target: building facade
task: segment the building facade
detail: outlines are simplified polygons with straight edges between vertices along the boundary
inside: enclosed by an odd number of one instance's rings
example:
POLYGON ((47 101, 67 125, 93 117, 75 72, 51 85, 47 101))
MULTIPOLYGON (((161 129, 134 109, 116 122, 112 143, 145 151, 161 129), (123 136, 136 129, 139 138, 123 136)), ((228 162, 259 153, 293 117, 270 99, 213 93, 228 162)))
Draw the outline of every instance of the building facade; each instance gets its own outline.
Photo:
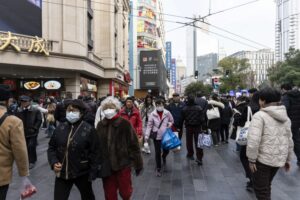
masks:
POLYGON ((299 49, 300 49, 300 4, 299 0, 275 0, 277 5, 276 8, 277 9, 276 16, 276 50, 275 48, 276 61, 282 61, 286 58, 284 58, 284 54, 288 52, 290 48, 299 49))
POLYGON ((130 80, 128 70, 128 26, 129 0, 84 0, 56 2, 44 1, 11 0, 2 3, 0 22, 0 74, 2 78, 1 84, 9 84, 13 90, 15 95, 27 94, 36 97, 54 96, 63 97, 66 92, 71 92, 74 98, 89 92, 96 98, 108 94, 123 96, 127 93, 130 80), (48 81, 51 87, 45 87, 48 81), (30 12, 32 18, 27 17, 30 12), (6 42, 10 44, 5 47, 6 42), (19 47, 18 51, 15 47, 19 47))
POLYGON ((181 80, 183 80, 186 76, 186 67, 181 58, 177 58, 177 62, 176 77, 176 89, 175 91, 180 94, 184 94, 183 93, 181 90, 181 80))
POLYGON ((263 50, 255 51, 241 51, 233 54, 229 57, 234 57, 240 59, 248 59, 248 61, 250 65, 250 69, 253 73, 249 74, 249 82, 248 85, 251 87, 256 87, 263 83, 264 81, 268 80, 268 75, 267 77, 268 72, 267 70, 274 65, 275 61, 275 57, 274 52, 269 49, 261 49, 263 50), (254 77, 250 77, 252 75, 254 77))
MULTIPOLYGON (((167 84, 167 80, 163 85, 159 85, 159 88, 155 89, 155 93, 153 88, 141 87, 141 83, 145 81, 141 77, 142 72, 141 65, 143 64, 143 60, 139 60, 141 59, 140 52, 150 51, 150 55, 152 51, 160 51, 158 59, 160 63, 164 64, 162 69, 167 70, 165 65, 166 57, 166 51, 165 32, 163 11, 162 0, 137 0, 135 9, 137 10, 137 50, 136 54, 138 66, 135 67, 134 74, 134 96, 140 96, 144 95, 146 91, 150 90, 156 94, 164 95, 165 89, 167 84)), ((165 76, 165 81, 167 78, 167 73, 163 73, 165 76)))
POLYGON ((198 76, 198 80, 201 81, 205 82, 207 80, 205 79, 211 78, 214 68, 215 70, 218 66, 218 54, 214 53, 211 53, 209 54, 197 57, 197 64, 198 76))

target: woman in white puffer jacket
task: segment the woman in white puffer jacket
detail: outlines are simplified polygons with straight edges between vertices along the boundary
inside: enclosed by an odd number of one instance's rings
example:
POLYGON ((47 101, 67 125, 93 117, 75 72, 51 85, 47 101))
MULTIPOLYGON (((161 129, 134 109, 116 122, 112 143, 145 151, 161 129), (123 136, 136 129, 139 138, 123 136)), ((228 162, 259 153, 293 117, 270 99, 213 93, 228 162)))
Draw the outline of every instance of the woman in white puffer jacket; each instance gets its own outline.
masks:
POLYGON ((271 183, 279 168, 284 166, 287 171, 290 169, 290 163, 293 153, 293 144, 290 119, 288 118, 286 109, 284 106, 280 105, 281 95, 278 90, 271 88, 265 88, 259 92, 259 102, 261 110, 254 115, 248 133, 247 156, 249 160, 251 172, 253 173, 253 181, 255 193, 258 200, 267 200, 271 199, 271 183))

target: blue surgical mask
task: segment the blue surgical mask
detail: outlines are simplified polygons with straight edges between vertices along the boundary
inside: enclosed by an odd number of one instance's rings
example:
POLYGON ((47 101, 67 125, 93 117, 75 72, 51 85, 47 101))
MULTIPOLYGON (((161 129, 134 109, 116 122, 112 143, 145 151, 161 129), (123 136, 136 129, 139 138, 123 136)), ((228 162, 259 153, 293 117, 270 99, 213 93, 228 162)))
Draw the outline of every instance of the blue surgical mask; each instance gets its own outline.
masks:
POLYGON ((77 122, 78 120, 79 122, 80 116, 80 112, 67 112, 66 115, 66 119, 72 124, 77 122))

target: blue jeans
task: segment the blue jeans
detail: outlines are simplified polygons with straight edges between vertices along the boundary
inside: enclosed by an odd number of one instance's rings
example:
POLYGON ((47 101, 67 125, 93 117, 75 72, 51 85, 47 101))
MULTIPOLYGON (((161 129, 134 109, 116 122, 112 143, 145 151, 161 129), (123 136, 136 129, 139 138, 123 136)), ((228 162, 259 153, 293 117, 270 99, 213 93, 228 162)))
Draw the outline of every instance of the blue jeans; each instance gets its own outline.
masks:
POLYGON ((46 132, 49 138, 50 137, 51 137, 55 129, 55 126, 53 125, 48 125, 46 132))

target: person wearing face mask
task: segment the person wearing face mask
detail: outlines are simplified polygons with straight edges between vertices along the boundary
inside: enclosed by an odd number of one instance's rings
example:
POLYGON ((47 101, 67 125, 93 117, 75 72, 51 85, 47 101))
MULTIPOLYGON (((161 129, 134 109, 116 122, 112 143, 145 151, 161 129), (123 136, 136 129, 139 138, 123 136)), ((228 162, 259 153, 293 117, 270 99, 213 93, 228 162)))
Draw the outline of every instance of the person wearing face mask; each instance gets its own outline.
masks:
POLYGON ((132 97, 128 97, 125 102, 125 106, 120 112, 120 116, 125 119, 129 121, 134 128, 138 137, 140 145, 142 144, 143 134, 143 127, 141 116, 139 110, 135 107, 134 102, 134 98, 132 97))
POLYGON ((123 200, 130 200, 133 191, 131 177, 131 166, 133 166, 136 175, 139 176, 143 168, 143 162, 137 136, 135 130, 128 120, 120 117, 119 111, 121 108, 121 104, 119 100, 114 97, 108 97, 100 103, 105 117, 105 118, 97 124, 97 132, 100 142, 100 153, 101 167, 99 175, 102 178, 105 195, 105 200, 114 200, 118 199, 118 191, 123 200))
POLYGON ((152 138, 154 142, 155 149, 156 169, 156 175, 157 177, 161 177, 163 172, 162 167, 165 169, 166 165, 166 158, 169 152, 170 151, 164 150, 163 149, 163 154, 161 154, 161 148, 162 150, 161 143, 162 137, 167 128, 169 128, 173 126, 174 120, 171 113, 163 107, 165 102, 162 96, 156 100, 155 105, 156 103, 156 110, 153 111, 150 116, 147 126, 145 137, 146 143, 149 138, 152 131, 152 138), (163 167, 161 161, 161 160, 163 160, 163 167))
POLYGON ((19 99, 21 103, 21 105, 18 109, 16 116, 22 120, 24 125, 24 130, 26 141, 27 148, 28 152, 29 162, 29 169, 35 168, 34 167, 37 160, 37 154, 36 150, 37 144, 37 139, 40 127, 42 123, 42 115, 40 111, 35 107, 34 108, 31 104, 31 98, 27 96, 21 96, 19 99))
MULTIPOLYGON (((149 120, 151 113, 155 110, 155 106, 153 102, 153 97, 151 95, 147 95, 143 104, 140 111, 142 119, 143 125, 143 132, 145 137, 146 127, 147 129, 147 124, 149 120)), ((142 151, 148 154, 150 154, 151 153, 149 143, 146 143, 142 149, 142 151)))
POLYGON ((0 85, 0 164, 0 199, 5 200, 12 178, 13 169, 14 161, 16 162, 17 169, 21 177, 25 177, 29 176, 28 164, 29 164, 23 125, 22 121, 18 118, 12 115, 8 114, 9 101, 10 95, 10 91, 6 88, 0 85))
POLYGON ((99 141, 94 127, 85 121, 83 119, 86 108, 84 104, 81 100, 73 100, 67 105, 66 116, 67 122, 61 123, 58 126, 55 130, 49 142, 48 152, 47 150, 48 157, 48 161, 52 170, 54 170, 56 175, 54 193, 54 200, 66 200, 68 199, 73 185, 75 184, 80 192, 82 200, 94 200, 95 198, 92 186, 92 181, 96 179, 100 161, 99 158, 100 154, 99 141))

